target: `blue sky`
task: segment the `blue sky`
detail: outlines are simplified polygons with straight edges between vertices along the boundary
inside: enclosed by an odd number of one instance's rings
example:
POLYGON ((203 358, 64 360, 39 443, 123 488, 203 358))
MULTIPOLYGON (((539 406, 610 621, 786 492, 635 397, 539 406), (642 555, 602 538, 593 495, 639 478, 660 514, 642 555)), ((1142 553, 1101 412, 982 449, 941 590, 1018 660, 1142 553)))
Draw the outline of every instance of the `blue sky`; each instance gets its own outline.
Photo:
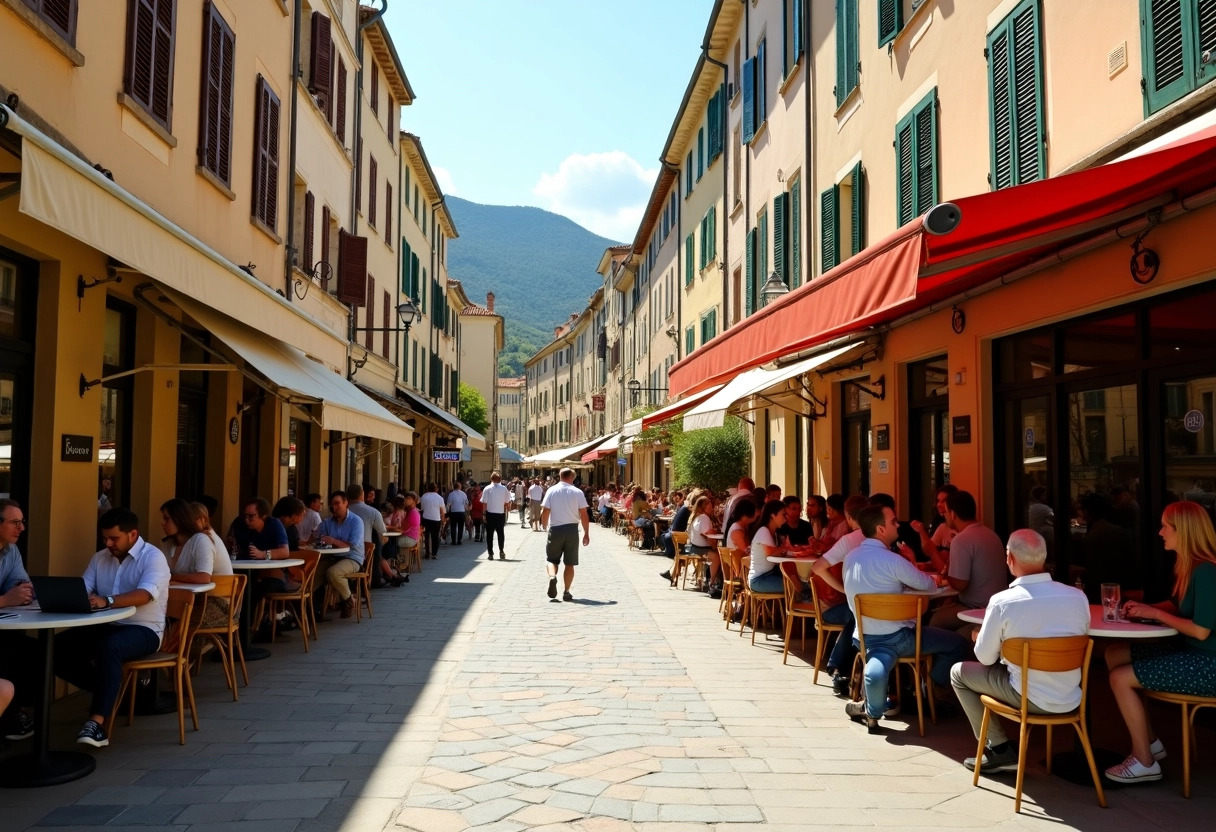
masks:
POLYGON ((619 240, 631 240, 658 170, 657 161, 696 60, 714 0, 390 0, 386 21, 418 99, 402 113, 403 128, 419 135, 445 192, 480 203, 537 206, 563 214, 597 233, 619 240))

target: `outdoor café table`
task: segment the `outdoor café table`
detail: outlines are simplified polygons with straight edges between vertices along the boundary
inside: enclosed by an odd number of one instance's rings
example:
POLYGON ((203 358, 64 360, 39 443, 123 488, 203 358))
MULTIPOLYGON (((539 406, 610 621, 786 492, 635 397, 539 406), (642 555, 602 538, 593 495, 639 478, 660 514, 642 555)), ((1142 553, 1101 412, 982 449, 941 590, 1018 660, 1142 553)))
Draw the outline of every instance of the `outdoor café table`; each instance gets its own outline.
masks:
POLYGON ((389 530, 382 534, 381 536, 385 538, 394 538, 401 537, 403 533, 399 531, 393 531, 389 530))
POLYGON ((201 583, 170 582, 170 589, 186 590, 195 594, 200 594, 209 592, 217 586, 214 582, 201 583))
MULTIPOLYGON (((246 584, 240 619, 240 639, 245 661, 256 661, 270 657, 270 650, 251 645, 252 586, 253 576, 249 575, 246 584)), ((291 558, 276 560, 254 560, 238 558, 232 561, 233 570, 250 571, 287 568, 304 565, 305 561, 299 558, 291 558)), ((349 552, 349 546, 340 551, 349 552)), ((325 550, 337 553, 338 549, 325 550)))
POLYGON ((722 533, 707 533, 703 535, 703 536, 709 539, 720 541, 724 539, 725 535, 722 533))
POLYGON ((81 778, 93 771, 96 762, 91 755, 74 751, 50 751, 49 746, 51 701, 54 687, 53 652, 53 630, 116 622, 134 615, 135 607, 112 608, 86 614, 48 613, 27 607, 8 610, 0 618, 0 630, 37 630, 44 660, 41 695, 35 705, 34 751, 9 759, 0 765, 0 785, 7 788, 48 786, 64 783, 81 778))
POLYGON ((784 563, 789 562, 797 564, 799 575, 802 580, 809 580, 811 567, 818 559, 818 556, 810 555, 799 555, 785 554, 776 556, 769 556, 768 560, 773 563, 784 563))
MULTIPOLYGON (((1095 638, 1132 638, 1136 639, 1169 637, 1177 634, 1177 630, 1163 625, 1143 624, 1127 621, 1107 622, 1103 621, 1103 609, 1101 605, 1090 605, 1090 619, 1088 635, 1095 638)), ((1079 785, 1090 785, 1092 780, 1087 761, 1078 742, 1073 751, 1058 753, 1052 757, 1052 772, 1063 778, 1079 785)), ((1119 763, 1123 758, 1123 754, 1094 746, 1093 751, 1099 773, 1106 768, 1119 763)), ((960 611, 958 615, 961 621, 982 625, 986 611, 982 609, 960 611)), ((1121 784, 1104 778, 1103 788, 1119 788, 1121 784)), ((1087 722, 1090 718, 1091 710, 1086 713, 1087 722)))

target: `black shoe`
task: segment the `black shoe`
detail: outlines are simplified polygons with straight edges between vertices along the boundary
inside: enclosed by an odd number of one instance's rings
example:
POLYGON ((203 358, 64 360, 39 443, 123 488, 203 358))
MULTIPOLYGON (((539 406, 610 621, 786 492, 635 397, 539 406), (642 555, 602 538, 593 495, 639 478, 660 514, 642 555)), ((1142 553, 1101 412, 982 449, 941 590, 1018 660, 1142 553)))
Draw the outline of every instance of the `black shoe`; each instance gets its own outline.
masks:
POLYGON ((570 591, 564 591, 563 593, 562 600, 565 602, 572 602, 574 599, 570 591))
POLYGON ((669 570, 660 573, 660 577, 669 582, 673 579, 669 570))
POLYGON ((102 726, 93 720, 89 720, 85 722, 76 739, 77 744, 84 744, 99 748, 108 746, 109 741, 102 726))
POLYGON ((499 559, 500 561, 505 560, 505 554, 500 551, 499 555, 499 559))
POLYGON ((853 721, 862 722, 867 726, 868 733, 873 734, 879 733, 880 730, 878 720, 869 716, 864 701, 851 701, 846 704, 845 712, 853 721))
POLYGON ((838 672, 832 678, 832 685, 834 693, 838 695, 847 695, 850 685, 849 678, 838 672))
POLYGON ((550 577, 547 592, 547 596, 551 599, 556 598, 557 592, 557 577, 550 577))
POLYGON ((486 554, 488 555, 487 559, 492 561, 494 559, 494 555, 493 551, 490 551, 486 554))
MULTIPOLYGON (((996 752, 990 747, 986 748, 982 758, 981 773, 992 774, 1004 772, 1016 771, 1018 767, 1018 755, 1016 749, 1011 746, 1000 752, 996 752)), ((976 760, 973 756, 963 759, 963 766, 970 771, 974 771, 976 766, 976 760)))
POLYGON ((722 599, 723 591, 721 586, 715 586, 710 588, 709 597, 712 599, 717 600, 722 599))
POLYGON ((32 719, 23 711, 17 710, 15 715, 9 728, 4 735, 6 739, 16 741, 27 739, 33 736, 35 732, 35 725, 32 719))

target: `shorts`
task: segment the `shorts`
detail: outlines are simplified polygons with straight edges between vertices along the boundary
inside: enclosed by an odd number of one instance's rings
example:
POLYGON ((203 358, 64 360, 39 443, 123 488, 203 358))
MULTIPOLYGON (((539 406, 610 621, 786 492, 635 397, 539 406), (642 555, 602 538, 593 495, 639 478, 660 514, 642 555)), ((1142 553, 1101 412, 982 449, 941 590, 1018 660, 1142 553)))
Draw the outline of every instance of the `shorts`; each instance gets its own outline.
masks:
POLYGON ((530 522, 540 522, 542 515, 542 506, 540 501, 533 500, 528 505, 530 522))
POLYGON ((563 562, 568 566, 578 566, 580 538, 579 532, 580 526, 576 523, 550 527, 546 547, 546 554, 548 562, 555 564, 563 562))

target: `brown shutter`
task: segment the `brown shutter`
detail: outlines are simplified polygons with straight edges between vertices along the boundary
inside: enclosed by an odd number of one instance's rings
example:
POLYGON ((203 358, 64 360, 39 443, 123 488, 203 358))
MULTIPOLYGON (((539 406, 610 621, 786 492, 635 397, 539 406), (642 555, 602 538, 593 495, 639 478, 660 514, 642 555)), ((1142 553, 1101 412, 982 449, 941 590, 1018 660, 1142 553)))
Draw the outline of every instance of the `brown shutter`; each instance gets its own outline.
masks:
POLYGON ((314 239, 315 199, 310 190, 305 193, 304 206, 303 262, 299 265, 306 272, 311 271, 313 265, 314 239))
POLYGON ((370 64, 371 78, 371 82, 370 86, 371 92, 371 109, 374 114, 379 114, 379 76, 377 68, 374 62, 370 64))
POLYGON ((343 59, 339 56, 337 60, 337 81, 333 96, 336 100, 336 118, 335 131, 340 143, 344 146, 346 130, 346 105, 347 71, 343 59))
MULTIPOLYGON (((330 212, 327 206, 323 206, 321 213, 321 261, 328 266, 330 262, 330 212)), ((329 290, 328 284, 331 273, 327 269, 323 268, 319 273, 322 280, 323 289, 329 290)))
POLYGON ((390 318, 390 310, 391 300, 389 292, 385 291, 383 294, 383 308, 382 315, 384 331, 382 341, 382 356, 387 360, 389 357, 389 349, 390 337, 389 329, 391 325, 390 318))
POLYGON ((363 141, 361 135, 357 140, 355 160, 355 167, 357 174, 355 177, 355 198, 356 204, 355 208, 357 212, 362 210, 362 180, 361 176, 358 172, 362 164, 362 155, 363 141))
POLYGON ((384 240, 386 244, 392 246, 393 222, 393 190, 390 182, 386 182, 385 215, 384 240))
POLYGON ((199 165, 209 170, 226 184, 230 184, 231 170, 231 155, 235 36, 213 3, 208 2, 204 8, 204 28, 202 56, 200 115, 200 128, 198 154, 199 165))
POLYGON ((256 96, 254 159, 253 207, 252 214, 273 231, 277 225, 280 101, 260 74, 257 79, 256 96))
POLYGON ((331 95, 332 69, 332 49, 331 22, 327 16, 314 11, 311 18, 311 36, 310 53, 311 73, 309 89, 313 94, 324 99, 323 108, 331 95))
POLYGON ((369 154, 368 181, 368 194, 369 198, 368 207, 368 223, 373 226, 376 226, 377 216, 377 174, 378 170, 377 163, 374 157, 369 154))
MULTIPOLYGON (((324 109, 327 123, 333 124, 334 110, 334 88, 331 80, 330 93, 325 96, 324 109)), ((330 54, 330 72, 334 71, 336 56, 336 46, 331 41, 330 54)))
POLYGON ((70 43, 74 45, 75 40, 78 0, 24 0, 25 4, 35 11, 41 18, 70 43))
POLYGON ((366 303, 367 269, 367 238, 348 234, 344 230, 339 232, 339 253, 337 299, 341 302, 358 306, 366 303))
POLYGON ((364 345, 367 350, 371 351, 373 348, 374 334, 371 329, 374 327, 375 297, 376 294, 374 277, 369 275, 367 279, 366 298, 366 306, 364 318, 365 324, 365 336, 364 345))
POLYGON ((169 130, 171 119, 173 67, 175 28, 175 0, 131 0, 129 8, 128 39, 124 77, 124 92, 139 103, 157 120, 169 130))

